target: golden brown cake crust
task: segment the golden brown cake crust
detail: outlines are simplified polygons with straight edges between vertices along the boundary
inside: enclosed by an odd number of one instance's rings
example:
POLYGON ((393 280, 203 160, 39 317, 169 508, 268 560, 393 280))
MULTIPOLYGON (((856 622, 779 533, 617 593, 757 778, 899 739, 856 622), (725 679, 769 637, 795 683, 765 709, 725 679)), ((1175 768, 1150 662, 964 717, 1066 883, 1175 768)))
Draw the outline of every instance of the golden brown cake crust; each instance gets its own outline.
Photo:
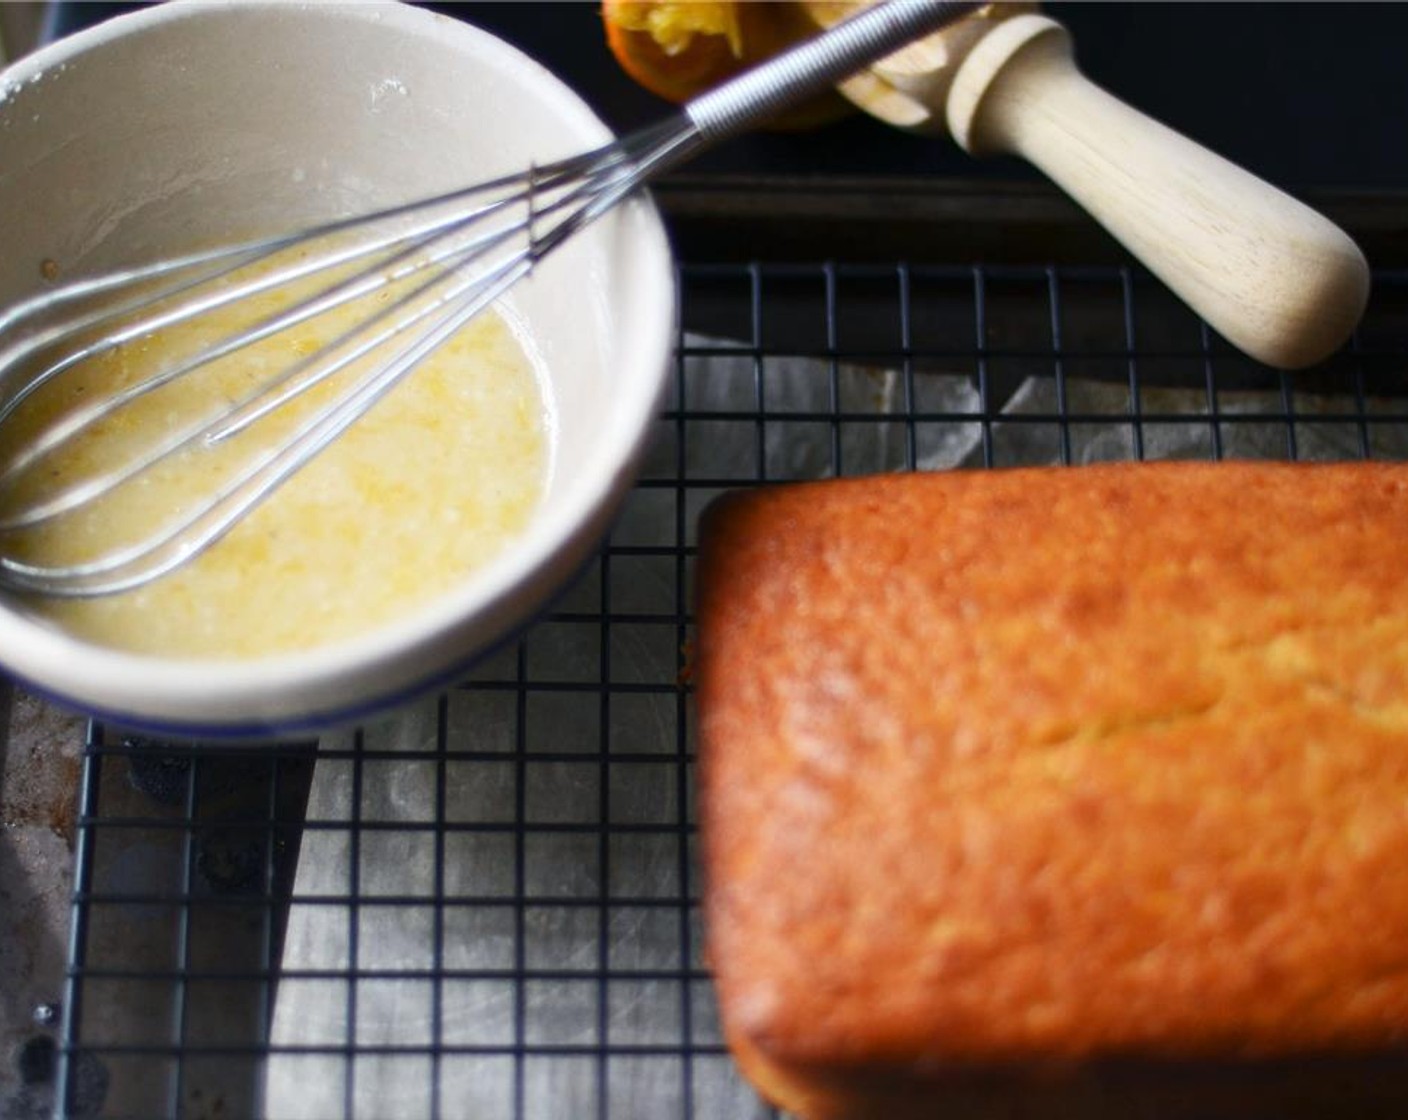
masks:
POLYGON ((738 492, 709 509, 700 533, 697 668, 706 921, 725 1032, 754 1070, 925 1071, 1111 1059, 1237 1059, 1388 1048, 1408 1039, 1408 468, 1377 465, 1225 464, 1155 464, 887 476, 738 492))

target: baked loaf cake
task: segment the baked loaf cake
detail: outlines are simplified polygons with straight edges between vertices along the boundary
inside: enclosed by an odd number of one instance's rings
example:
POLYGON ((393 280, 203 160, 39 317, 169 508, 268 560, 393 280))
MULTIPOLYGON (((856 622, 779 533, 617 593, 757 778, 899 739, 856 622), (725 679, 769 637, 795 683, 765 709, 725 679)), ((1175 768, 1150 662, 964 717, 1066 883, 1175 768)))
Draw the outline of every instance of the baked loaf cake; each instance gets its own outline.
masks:
POLYGON ((1408 466, 1170 463, 886 476, 736 492, 709 508, 700 531, 696 663, 707 944, 727 1040, 745 1072, 774 1102, 807 1119, 922 1116, 1408 1116, 1408 466))

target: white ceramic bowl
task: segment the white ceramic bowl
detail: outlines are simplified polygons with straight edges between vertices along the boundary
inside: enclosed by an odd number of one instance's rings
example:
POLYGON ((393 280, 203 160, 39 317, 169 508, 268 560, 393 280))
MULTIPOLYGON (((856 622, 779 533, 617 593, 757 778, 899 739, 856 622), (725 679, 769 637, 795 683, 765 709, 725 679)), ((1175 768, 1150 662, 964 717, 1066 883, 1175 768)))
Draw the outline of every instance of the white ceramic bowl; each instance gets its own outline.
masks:
MULTIPOLYGON (((226 237, 283 228, 432 193, 596 145, 610 138, 606 128, 571 91, 533 61, 490 35, 447 17, 391 3, 299 4, 243 0, 233 3, 172 3, 111 20, 22 59, 0 78, 0 306, 37 289, 43 260, 62 261, 71 275, 226 237)), ((452 680, 474 659, 524 625, 585 562, 630 484, 669 367, 675 299, 668 242, 653 206, 644 198, 633 200, 566 246, 511 296, 543 362, 554 425, 554 465, 547 494, 525 534, 492 563, 445 597, 395 623, 333 647, 253 661, 205 662, 137 656, 94 647, 27 616, 21 604, 0 597, 0 660, 12 674, 54 698, 124 724, 192 736, 283 734, 353 718, 452 680)))

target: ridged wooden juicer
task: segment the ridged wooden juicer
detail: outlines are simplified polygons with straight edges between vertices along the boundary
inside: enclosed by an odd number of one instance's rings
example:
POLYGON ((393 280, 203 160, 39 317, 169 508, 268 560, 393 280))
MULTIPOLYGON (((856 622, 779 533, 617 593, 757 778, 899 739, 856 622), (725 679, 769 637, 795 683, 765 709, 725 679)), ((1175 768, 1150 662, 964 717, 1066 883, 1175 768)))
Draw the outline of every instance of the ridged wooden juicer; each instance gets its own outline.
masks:
MULTIPOLYGON (((1322 361, 1346 342, 1363 314, 1369 291, 1369 269, 1361 251, 1341 229, 1299 200, 1120 101, 1080 73, 1068 29, 1028 4, 995 4, 940 34, 916 42, 842 85, 840 91, 872 115, 905 129, 949 135, 975 157, 1009 154, 1025 158, 1065 191, 1222 336, 1251 356, 1275 368, 1298 369, 1322 361)), ((827 26, 857 7, 856 3, 807 0, 815 22, 827 26)))

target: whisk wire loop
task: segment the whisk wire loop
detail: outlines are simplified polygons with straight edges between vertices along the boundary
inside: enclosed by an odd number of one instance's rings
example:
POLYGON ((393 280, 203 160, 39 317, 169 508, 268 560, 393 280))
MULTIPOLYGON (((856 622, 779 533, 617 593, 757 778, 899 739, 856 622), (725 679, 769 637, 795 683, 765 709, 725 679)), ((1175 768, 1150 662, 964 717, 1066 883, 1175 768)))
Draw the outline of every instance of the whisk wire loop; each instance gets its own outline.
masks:
POLYGON ((134 381, 66 410, 29 441, 0 457, 0 586, 51 596, 98 596, 139 586, 178 567, 225 535, 277 488, 355 422, 437 348, 534 270, 545 257, 644 185, 720 140, 981 6, 952 0, 887 0, 691 103, 674 117, 601 147, 449 191, 295 232, 200 251, 65 284, 0 311, 0 424, 13 421, 43 389, 108 354, 229 307, 252 306, 252 317, 223 338, 195 342, 190 352, 134 381), (223 445, 340 374, 332 398, 299 417, 275 446, 261 447, 213 488, 141 539, 73 563, 30 563, 9 544, 10 535, 76 512, 171 458, 223 445), (340 330, 241 394, 175 423, 134 454, 37 495, 23 494, 21 483, 46 460, 136 401, 272 337, 318 323, 324 314, 370 305, 355 327, 340 330), (261 314, 259 300, 291 290, 292 302, 261 314))

